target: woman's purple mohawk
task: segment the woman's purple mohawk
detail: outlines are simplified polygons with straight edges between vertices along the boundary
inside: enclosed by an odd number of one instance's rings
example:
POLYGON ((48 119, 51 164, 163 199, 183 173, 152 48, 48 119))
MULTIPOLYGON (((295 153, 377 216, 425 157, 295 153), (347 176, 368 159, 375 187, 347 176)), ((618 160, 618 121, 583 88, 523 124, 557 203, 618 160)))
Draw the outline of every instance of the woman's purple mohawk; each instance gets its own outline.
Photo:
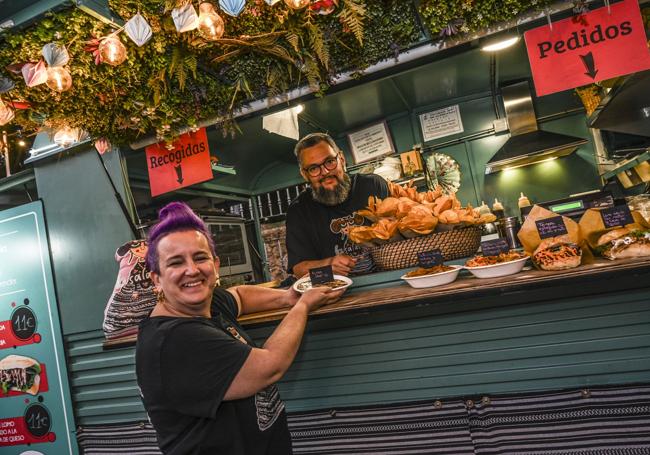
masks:
POLYGON ((159 262, 159 257, 157 249, 160 240, 171 233, 180 231, 195 230, 203 234, 206 238, 213 256, 216 257, 216 253, 214 243, 211 235, 206 225, 202 219, 196 215, 188 205, 182 202, 172 202, 163 207, 159 212, 159 221, 149 230, 147 238, 148 246, 146 257, 146 264, 150 270, 156 273, 160 273, 159 262))

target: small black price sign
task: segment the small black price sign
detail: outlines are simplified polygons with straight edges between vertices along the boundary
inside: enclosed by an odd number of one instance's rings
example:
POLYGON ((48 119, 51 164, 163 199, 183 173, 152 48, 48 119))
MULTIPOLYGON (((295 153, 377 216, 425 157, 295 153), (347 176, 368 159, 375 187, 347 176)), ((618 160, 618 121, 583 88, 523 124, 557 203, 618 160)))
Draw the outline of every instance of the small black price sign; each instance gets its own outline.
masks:
POLYGON ((444 258, 440 249, 435 249, 431 250, 417 253, 417 257, 420 267, 425 268, 430 268, 439 265, 443 264, 444 258))
POLYGON ((490 240, 481 242, 481 251, 484 256, 497 256, 501 253, 507 253, 510 251, 510 247, 506 240, 501 238, 490 240))
POLYGON ((312 286, 325 283, 330 282, 334 280, 333 271, 331 266, 323 266, 325 267, 314 268, 309 270, 310 278, 312 286))
POLYGON ((549 238, 567 234, 568 232, 562 216, 553 217, 539 220, 535 221, 538 233, 541 239, 549 238))
POLYGON ((49 412, 43 405, 34 403, 25 410, 24 421, 30 434, 37 438, 41 438, 49 433, 52 424, 49 412))
POLYGON ((21 306, 14 311, 11 317, 11 326, 15 337, 21 340, 28 340, 33 336, 37 328, 37 320, 35 315, 29 307, 25 306, 21 306))
POLYGON ((618 206, 607 208, 600 211, 605 227, 606 228, 612 228, 624 226, 630 224, 634 222, 632 215, 628 206, 625 205, 618 206))

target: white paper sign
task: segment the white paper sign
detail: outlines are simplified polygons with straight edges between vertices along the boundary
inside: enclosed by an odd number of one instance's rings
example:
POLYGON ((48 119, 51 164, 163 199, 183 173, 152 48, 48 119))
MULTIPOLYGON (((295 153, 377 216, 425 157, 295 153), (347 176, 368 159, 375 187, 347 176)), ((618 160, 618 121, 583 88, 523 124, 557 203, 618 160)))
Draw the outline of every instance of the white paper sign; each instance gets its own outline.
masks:
POLYGON ((348 135, 352 154, 356 163, 367 161, 377 157, 389 154, 394 153, 391 139, 390 139, 386 123, 383 122, 348 135))
POLYGON ((434 139, 463 132, 464 130, 458 104, 449 107, 419 115, 424 142, 429 141, 434 139))

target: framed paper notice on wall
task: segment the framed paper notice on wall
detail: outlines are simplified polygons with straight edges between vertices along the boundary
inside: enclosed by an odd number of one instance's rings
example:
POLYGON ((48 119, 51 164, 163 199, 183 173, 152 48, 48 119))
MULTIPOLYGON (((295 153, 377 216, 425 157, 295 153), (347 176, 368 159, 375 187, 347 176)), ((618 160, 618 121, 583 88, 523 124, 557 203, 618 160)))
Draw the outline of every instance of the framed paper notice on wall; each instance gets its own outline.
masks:
POLYGON ((348 134, 348 138, 352 155, 355 163, 361 163, 375 158, 394 153, 394 149, 388 128, 386 122, 382 122, 352 133, 348 134))
POLYGON ((438 138, 463 132, 464 130, 458 104, 448 107, 419 115, 423 138, 425 142, 438 138))

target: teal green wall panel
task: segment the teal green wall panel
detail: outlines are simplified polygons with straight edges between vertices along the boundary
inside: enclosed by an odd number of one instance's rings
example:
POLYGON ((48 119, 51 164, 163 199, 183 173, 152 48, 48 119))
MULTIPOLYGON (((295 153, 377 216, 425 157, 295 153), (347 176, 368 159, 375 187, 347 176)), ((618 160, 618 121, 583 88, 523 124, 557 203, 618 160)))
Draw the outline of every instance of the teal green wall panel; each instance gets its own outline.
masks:
MULTIPOLYGON (((116 279, 118 268, 114 258, 116 248, 133 238, 127 219, 121 210, 94 147, 88 144, 88 149, 56 160, 45 160, 34 163, 35 176, 39 194, 43 201, 51 248, 55 280, 60 305, 61 319, 64 334, 77 333, 101 328, 104 310, 116 279)), ((117 188, 123 187, 119 166, 119 153, 111 152, 103 156, 117 188)))
MULTIPOLYGON (((481 396, 485 394, 511 393, 647 381, 650 376, 650 314, 647 288, 626 290, 585 297, 561 297, 526 303, 515 303, 515 297, 495 297, 462 301, 447 305, 443 303, 369 313, 331 315, 323 319, 311 321, 297 359, 280 383, 281 392, 289 411, 455 397, 481 396)), ((134 369, 134 347, 103 351, 101 330, 67 337, 72 390, 78 424, 83 425, 147 420, 137 390, 134 369)), ((247 329, 260 343, 272 332, 272 326, 247 329)))

